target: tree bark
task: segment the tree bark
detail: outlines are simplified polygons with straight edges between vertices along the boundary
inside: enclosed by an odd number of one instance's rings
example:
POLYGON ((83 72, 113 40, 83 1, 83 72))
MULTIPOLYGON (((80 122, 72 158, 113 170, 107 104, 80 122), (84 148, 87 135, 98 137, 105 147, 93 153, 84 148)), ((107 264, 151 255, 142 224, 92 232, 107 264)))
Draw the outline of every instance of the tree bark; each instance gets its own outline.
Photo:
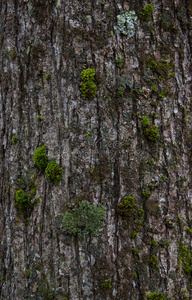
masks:
POLYGON ((158 299, 166 299, 191 299, 192 271, 192 254, 191 250, 192 230, 192 189, 191 170, 192 160, 191 151, 192 143, 191 92, 192 5, 190 0, 151 0, 150 7, 146 1, 120 0, 1 0, 0 5, 0 111, 1 136, 0 159, 1 185, 0 192, 0 235, 1 239, 0 258, 0 299, 92 299, 96 300, 107 299, 158 299), (72 212, 82 200, 90 201, 91 205, 104 206, 106 214, 105 226, 100 228, 96 236, 91 233, 84 238, 66 233, 62 224, 63 215, 68 211, 72 212), (37 148, 46 145, 48 162, 54 161, 64 170, 58 185, 48 180, 45 171, 39 171, 33 160, 33 156, 37 148), (88 68, 95 70, 96 97, 83 98, 81 91, 81 72, 88 68), (26 219, 15 203, 18 190, 24 191, 32 202, 26 219), (127 217, 116 207, 130 196, 134 198, 135 207, 128 206, 127 217), (145 126, 144 121, 150 122, 145 126))

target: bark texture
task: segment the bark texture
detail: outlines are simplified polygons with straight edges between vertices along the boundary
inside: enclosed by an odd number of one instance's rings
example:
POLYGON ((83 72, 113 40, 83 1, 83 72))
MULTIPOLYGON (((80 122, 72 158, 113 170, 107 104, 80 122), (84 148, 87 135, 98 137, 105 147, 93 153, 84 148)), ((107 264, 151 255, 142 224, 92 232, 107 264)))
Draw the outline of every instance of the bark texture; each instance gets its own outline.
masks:
POLYGON ((150 5, 147 1, 137 0, 0 0, 0 120, 1 130, 0 163, 1 180, 0 195, 0 299, 70 299, 74 300, 149 299, 160 292, 158 299, 191 299, 192 275, 192 179, 191 174, 192 120, 191 111, 192 70, 191 59, 192 33, 192 4, 190 0, 151 0, 150 5), (89 201, 92 205, 103 206, 106 212, 105 226, 99 230, 97 235, 90 234, 82 239, 65 231, 62 225, 63 216, 67 210, 72 210, 82 200, 89 201), (47 149, 48 161, 56 161, 63 170, 61 181, 56 186, 47 179, 45 172, 39 172, 32 161, 36 148, 44 145, 47 149), (84 99, 80 92, 81 72, 88 68, 95 69, 96 98, 84 99), (36 205, 27 212, 27 220, 16 210, 15 199, 18 189, 30 194, 36 205), (135 197, 127 218, 117 205, 127 196, 135 197), (125 20, 126 13, 130 16, 131 11, 137 17, 134 22, 125 20), (125 28, 121 28, 120 19, 125 28), (148 126, 143 122, 147 118, 148 126))

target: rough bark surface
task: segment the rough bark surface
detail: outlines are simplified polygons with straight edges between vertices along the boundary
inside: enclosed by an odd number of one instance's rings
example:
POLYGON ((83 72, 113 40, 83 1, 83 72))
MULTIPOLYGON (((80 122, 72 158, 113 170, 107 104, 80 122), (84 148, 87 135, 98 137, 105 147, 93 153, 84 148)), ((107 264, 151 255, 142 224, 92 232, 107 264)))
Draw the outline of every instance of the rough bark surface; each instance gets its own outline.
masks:
MULTIPOLYGON (((192 230, 192 180, 191 176, 192 118, 191 92, 192 88, 191 64, 192 28, 192 4, 190 0, 151 0, 152 10, 147 14, 148 2, 140 0, 1 0, 0 5, 0 118, 1 131, 0 164, 1 179, 0 198, 0 234, 1 238, 0 259, 0 299, 91 299, 95 300, 110 299, 152 299, 152 293, 162 293, 159 299, 192 299, 192 254, 191 250, 192 230), (62 226, 63 215, 82 200, 86 200, 95 205, 105 207, 106 214, 105 225, 96 236, 91 234, 82 239, 67 233, 62 226), (36 149, 45 144, 49 161, 56 161, 63 169, 62 179, 57 186, 51 183, 44 172, 40 173, 34 165, 33 156, 36 149), (88 68, 94 68, 96 72, 95 82, 97 86, 96 98, 84 99, 80 92, 81 72, 88 68), (39 202, 28 213, 27 222, 18 212, 15 205, 15 195, 19 189, 31 194, 33 188, 33 201, 39 202), (118 17, 134 11, 137 18, 133 26, 132 36, 122 32, 118 24, 118 17), (125 219, 117 206, 125 196, 134 196, 135 210, 125 219), (142 117, 148 117, 150 125, 144 126, 142 117), (150 130, 158 130, 157 135, 150 130)), ((127 24, 126 31, 130 30, 131 24, 127 24)))

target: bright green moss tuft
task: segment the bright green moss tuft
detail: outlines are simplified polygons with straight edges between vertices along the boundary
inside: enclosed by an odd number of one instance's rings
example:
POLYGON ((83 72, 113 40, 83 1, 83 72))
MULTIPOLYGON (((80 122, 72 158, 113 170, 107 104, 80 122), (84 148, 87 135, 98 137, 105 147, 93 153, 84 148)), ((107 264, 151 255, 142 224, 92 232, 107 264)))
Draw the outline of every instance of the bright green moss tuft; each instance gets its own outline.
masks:
POLYGON ((37 121, 41 122, 42 120, 43 122, 43 119, 41 115, 38 115, 37 117, 37 121))
POLYGON ((45 170, 48 180, 52 181, 55 185, 57 185, 61 179, 61 176, 63 172, 63 169, 59 167, 57 163, 53 161, 51 161, 47 166, 45 170))
POLYGON ((142 116, 142 126, 145 128, 150 125, 150 122, 148 117, 144 116, 143 118, 142 116))
POLYGON ((97 87, 95 83, 94 84, 95 76, 95 69, 91 69, 89 68, 85 70, 84 69, 81 73, 81 77, 82 81, 80 84, 80 88, 82 95, 82 96, 84 99, 89 98, 94 98, 96 95, 97 87))
POLYGON ((111 283, 111 279, 107 279, 103 282, 105 283, 102 283, 102 288, 107 289, 105 290, 110 289, 112 288, 111 283))
POLYGON ((41 170, 45 169, 47 165, 48 161, 47 155, 46 152, 46 147, 44 146, 40 147, 38 147, 35 152, 33 158, 33 160, 36 166, 41 170))
POLYGON ((94 81, 95 79, 95 69, 91 69, 90 68, 83 70, 81 73, 81 78, 83 82, 86 82, 90 80, 90 81, 94 81))
POLYGON ((18 138, 18 136, 16 135, 14 135, 11 140, 11 143, 14 144, 17 142, 18 138))
POLYGON ((51 74, 49 72, 47 75, 46 73, 45 79, 48 80, 51 78, 51 74))

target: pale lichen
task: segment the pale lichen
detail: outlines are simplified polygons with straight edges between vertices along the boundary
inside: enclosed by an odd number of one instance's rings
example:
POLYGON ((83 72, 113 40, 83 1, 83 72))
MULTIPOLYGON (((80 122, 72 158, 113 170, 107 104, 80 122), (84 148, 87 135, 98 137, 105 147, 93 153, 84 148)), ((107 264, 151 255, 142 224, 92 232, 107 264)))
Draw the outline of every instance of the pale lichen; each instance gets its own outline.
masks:
POLYGON ((114 26, 114 29, 127 36, 128 39, 135 35, 135 26, 138 18, 137 17, 135 11, 132 10, 128 12, 123 12, 123 13, 117 16, 117 26, 114 26))

